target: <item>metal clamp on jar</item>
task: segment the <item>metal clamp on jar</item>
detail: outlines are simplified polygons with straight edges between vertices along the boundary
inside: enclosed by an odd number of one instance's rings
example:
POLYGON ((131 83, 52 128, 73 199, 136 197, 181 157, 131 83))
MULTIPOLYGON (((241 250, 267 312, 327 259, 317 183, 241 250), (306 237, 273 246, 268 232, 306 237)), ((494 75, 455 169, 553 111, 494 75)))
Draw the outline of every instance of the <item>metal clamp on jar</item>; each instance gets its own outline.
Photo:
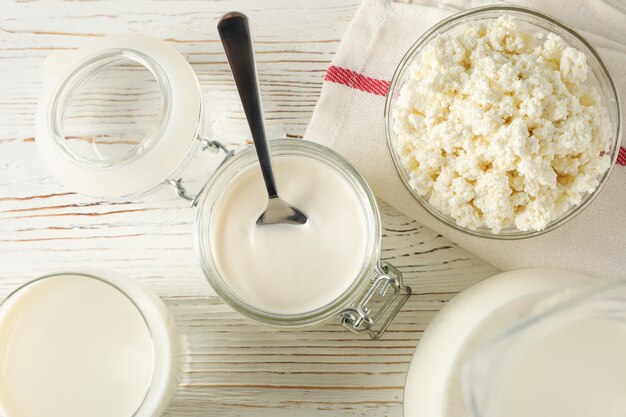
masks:
POLYGON ((382 235, 378 207, 369 186, 347 161, 329 148, 302 140, 272 140, 272 156, 288 155, 322 161, 348 182, 366 217, 366 254, 358 273, 351 277, 351 284, 324 306, 296 314, 278 314, 250 306, 223 278, 223 274, 216 262, 210 233, 215 224, 214 205, 240 171, 257 163, 253 147, 236 154, 219 141, 201 138, 203 107, 199 83, 190 65, 176 50, 157 38, 135 33, 108 36, 46 63, 44 68, 45 88, 37 116, 37 143, 42 158, 59 181, 74 191, 97 198, 137 198, 164 184, 173 187, 177 195, 198 207, 195 225, 196 246, 207 279, 219 295, 236 310, 257 321, 284 328, 309 326, 339 316, 343 325, 354 333, 367 333, 373 339, 379 339, 412 292, 402 281, 402 274, 390 264, 380 261, 382 235), (198 149, 225 153, 222 163, 195 195, 186 188, 180 174, 198 149))

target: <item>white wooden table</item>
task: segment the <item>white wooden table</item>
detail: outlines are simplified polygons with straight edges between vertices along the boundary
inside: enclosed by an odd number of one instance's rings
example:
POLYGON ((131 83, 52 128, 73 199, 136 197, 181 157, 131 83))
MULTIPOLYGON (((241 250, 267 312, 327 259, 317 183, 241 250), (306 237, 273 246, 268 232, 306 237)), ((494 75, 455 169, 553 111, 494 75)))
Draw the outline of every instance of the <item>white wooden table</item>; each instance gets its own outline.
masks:
MULTIPOLYGON (((185 1, 125 2, 27 2, 0 0, 0 299, 21 282, 53 270, 92 266, 113 269, 138 279, 160 295, 174 314, 183 335, 186 350, 183 381, 166 416, 294 416, 401 416, 404 379, 411 356, 426 325, 443 304, 458 292, 496 272, 494 268, 382 203, 384 230, 383 258, 400 267, 415 293, 381 342, 349 334, 335 322, 309 331, 277 332, 244 319, 219 300, 206 282, 194 252, 192 235, 194 211, 165 187, 139 201, 102 202, 83 197, 63 188, 40 164, 33 137, 34 113, 41 87, 38 69, 47 54, 75 48, 93 39, 116 31, 139 31, 153 34, 168 41, 187 57, 201 82, 207 113, 204 136, 220 139, 235 149, 243 146, 250 139, 237 95, 216 30, 218 16, 235 8, 249 14, 256 42, 259 75, 270 136, 302 135, 320 92, 323 76, 343 33, 360 4, 357 0, 185 1)), ((185 176, 199 180, 207 173, 203 163, 194 163, 185 176)))

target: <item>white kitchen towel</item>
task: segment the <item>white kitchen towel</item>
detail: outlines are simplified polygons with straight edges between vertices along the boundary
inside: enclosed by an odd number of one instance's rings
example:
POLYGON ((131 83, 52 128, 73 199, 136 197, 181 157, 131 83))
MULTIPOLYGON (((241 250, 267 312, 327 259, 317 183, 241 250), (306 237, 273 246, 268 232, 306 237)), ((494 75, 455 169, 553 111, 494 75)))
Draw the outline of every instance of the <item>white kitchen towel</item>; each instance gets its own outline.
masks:
MULTIPOLYGON (((488 5, 485 1, 416 0, 418 4, 391 3, 387 0, 365 0, 345 34, 335 57, 327 72, 320 98, 304 138, 329 146, 347 158, 368 181, 377 196, 402 212, 450 239, 494 265, 505 270, 526 267, 560 267, 606 278, 626 278, 626 149, 621 148, 618 162, 607 184, 596 200, 578 216, 556 230, 534 238, 515 241, 493 240, 465 235, 438 221, 422 208, 406 189, 396 172, 387 149, 384 131, 384 110, 385 98, 394 70, 407 49, 430 27, 447 16, 467 8, 488 5)), ((558 1, 521 0, 508 2, 540 10, 575 28, 599 51, 614 78, 621 95, 621 102, 626 104, 626 3, 622 0, 564 0, 558 1)))

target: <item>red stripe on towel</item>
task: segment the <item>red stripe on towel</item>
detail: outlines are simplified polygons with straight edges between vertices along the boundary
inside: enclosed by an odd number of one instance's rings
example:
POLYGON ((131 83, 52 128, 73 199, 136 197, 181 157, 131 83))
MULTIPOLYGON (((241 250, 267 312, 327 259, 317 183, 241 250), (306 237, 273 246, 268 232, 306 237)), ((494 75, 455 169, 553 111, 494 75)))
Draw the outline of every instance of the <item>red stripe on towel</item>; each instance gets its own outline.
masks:
POLYGON ((382 80, 368 77, 346 68, 339 67, 331 65, 328 69, 324 79, 326 81, 337 83, 369 93, 382 96, 386 96, 390 85, 390 81, 382 80))
POLYGON ((626 166, 626 149, 625 147, 621 147, 618 154, 617 160, 617 164, 622 166, 626 166))
MULTIPOLYGON (((373 78, 369 77, 346 68, 331 65, 327 71, 324 80, 330 82, 341 84, 345 86, 369 93, 381 96, 386 96, 388 92, 390 84, 390 81, 373 78)), ((621 147, 617 159, 617 165, 626 166, 626 148, 621 147)))

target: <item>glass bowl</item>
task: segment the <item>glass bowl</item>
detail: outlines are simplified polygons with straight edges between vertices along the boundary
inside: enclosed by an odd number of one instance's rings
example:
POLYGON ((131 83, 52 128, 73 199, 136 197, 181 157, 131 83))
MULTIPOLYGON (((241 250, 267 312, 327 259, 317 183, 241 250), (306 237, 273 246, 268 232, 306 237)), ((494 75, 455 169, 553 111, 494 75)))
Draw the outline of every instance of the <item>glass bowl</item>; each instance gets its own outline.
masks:
POLYGON ((537 236, 557 228, 576 216, 593 201, 605 184, 615 164, 619 152, 621 131, 620 120, 620 107, 617 92, 613 81, 602 59, 592 46, 579 34, 564 24, 553 18, 531 9, 512 6, 488 6, 473 9, 456 14, 438 23, 421 36, 406 53, 399 64, 394 74, 387 97, 385 108, 386 133, 388 148, 397 171, 404 185, 415 198, 428 212, 441 221, 457 230, 476 236, 498 239, 517 239, 537 236), (567 45, 574 47, 585 54, 590 70, 586 83, 595 87, 601 99, 600 103, 606 108, 611 125, 612 132, 611 147, 608 152, 612 163, 609 168, 599 179, 599 184, 594 191, 583 195, 580 204, 571 206, 562 216, 553 220, 542 230, 523 231, 513 227, 503 228, 499 233, 495 233, 489 228, 482 226, 474 230, 458 225, 453 217, 442 212, 430 204, 427 198, 419 194, 409 183, 409 176, 402 165, 400 157, 395 150, 396 135, 393 129, 394 118, 393 114, 401 89, 410 76, 409 70, 414 62, 419 59, 424 47, 439 35, 450 33, 465 25, 492 21, 503 15, 509 15, 517 19, 528 30, 545 34, 552 32, 562 37, 567 45))

